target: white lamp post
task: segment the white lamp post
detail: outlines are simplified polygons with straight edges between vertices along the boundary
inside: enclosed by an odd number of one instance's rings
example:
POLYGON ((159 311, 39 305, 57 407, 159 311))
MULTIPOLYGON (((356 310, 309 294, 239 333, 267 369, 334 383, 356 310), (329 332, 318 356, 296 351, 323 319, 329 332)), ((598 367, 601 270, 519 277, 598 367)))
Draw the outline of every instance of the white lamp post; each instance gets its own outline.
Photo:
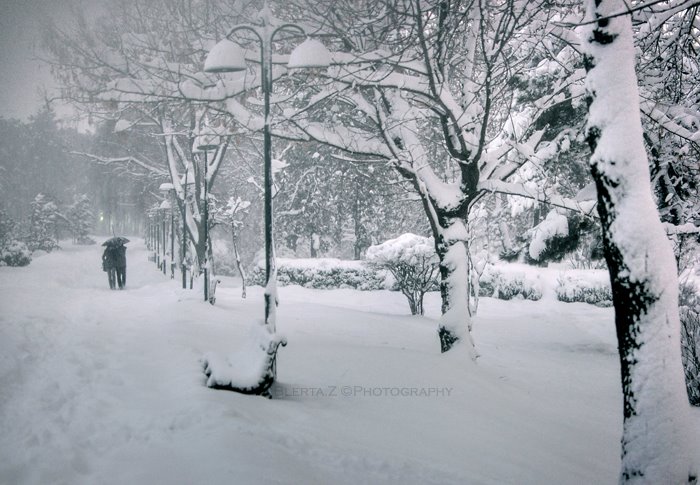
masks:
MULTIPOLYGON (((266 286, 265 291, 265 323, 271 333, 275 333, 275 321, 274 317, 276 292, 276 273, 273 240, 272 203, 272 155, 270 121, 270 95, 272 91, 272 43, 276 34, 283 30, 294 30, 306 36, 303 28, 295 24, 287 23, 276 27, 270 26, 269 11, 265 8, 261 14, 262 25, 237 25, 229 31, 225 38, 215 45, 208 54, 204 66, 204 72, 217 73, 239 72, 247 69, 244 53, 240 46, 228 39, 236 32, 245 30, 253 33, 260 43, 261 86, 264 94, 264 191, 266 286)), ((330 53, 321 42, 309 38, 291 52, 288 68, 323 68, 330 66, 330 53)))

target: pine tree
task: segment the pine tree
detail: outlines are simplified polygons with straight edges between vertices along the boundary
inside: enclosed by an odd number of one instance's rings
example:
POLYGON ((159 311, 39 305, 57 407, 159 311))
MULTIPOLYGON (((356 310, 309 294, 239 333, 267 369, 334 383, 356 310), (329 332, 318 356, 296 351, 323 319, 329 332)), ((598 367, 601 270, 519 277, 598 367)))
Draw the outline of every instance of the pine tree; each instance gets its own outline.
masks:
POLYGON ((92 209, 92 204, 86 193, 76 196, 73 204, 68 211, 68 218, 74 242, 78 244, 82 244, 86 245, 96 243, 88 235, 93 226, 94 216, 92 209))
POLYGON ((35 198, 31 205, 31 213, 29 233, 27 239, 27 244, 31 251, 41 250, 49 252, 58 248, 57 225, 58 209, 55 203, 47 199, 47 197, 40 193, 35 198))

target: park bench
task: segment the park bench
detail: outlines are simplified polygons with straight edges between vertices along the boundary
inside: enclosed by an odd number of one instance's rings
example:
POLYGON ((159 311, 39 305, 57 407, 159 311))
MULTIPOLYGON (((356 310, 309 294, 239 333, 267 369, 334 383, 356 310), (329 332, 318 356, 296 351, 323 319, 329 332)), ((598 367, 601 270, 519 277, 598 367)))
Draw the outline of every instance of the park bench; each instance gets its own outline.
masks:
POLYGON ((206 385, 211 388, 229 390, 245 394, 260 395, 271 398, 270 389, 276 378, 276 357, 279 347, 287 345, 286 339, 278 334, 270 334, 260 325, 260 331, 245 343, 241 350, 225 357, 212 353, 206 354, 202 360, 203 370, 207 378, 206 385))

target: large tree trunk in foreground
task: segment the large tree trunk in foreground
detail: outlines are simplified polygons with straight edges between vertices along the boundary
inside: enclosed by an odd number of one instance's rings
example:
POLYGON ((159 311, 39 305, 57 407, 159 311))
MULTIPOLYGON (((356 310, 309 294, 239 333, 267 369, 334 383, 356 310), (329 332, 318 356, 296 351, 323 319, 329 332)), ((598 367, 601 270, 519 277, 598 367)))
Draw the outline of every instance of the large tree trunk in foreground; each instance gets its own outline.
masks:
POLYGON ((630 18, 626 15, 606 18, 610 14, 624 12, 627 7, 622 0, 587 0, 588 20, 601 19, 586 26, 584 42, 588 72, 587 87, 590 100, 587 134, 593 153, 590 163, 598 194, 598 206, 603 232, 604 248, 612 285, 624 401, 621 483, 668 484, 692 483, 697 475, 693 461, 697 459, 681 360, 677 273, 672 250, 661 224, 651 190, 647 157, 644 149, 634 62, 635 55, 630 18))
POLYGON ((439 259, 439 267, 441 279, 440 286, 442 302, 442 314, 439 325, 438 332, 442 352, 448 352, 459 340, 466 346, 472 357, 476 357, 476 353, 471 336, 471 321, 469 309, 469 294, 467 242, 466 223, 461 219, 454 219, 446 221, 445 227, 434 228, 436 249, 439 259))

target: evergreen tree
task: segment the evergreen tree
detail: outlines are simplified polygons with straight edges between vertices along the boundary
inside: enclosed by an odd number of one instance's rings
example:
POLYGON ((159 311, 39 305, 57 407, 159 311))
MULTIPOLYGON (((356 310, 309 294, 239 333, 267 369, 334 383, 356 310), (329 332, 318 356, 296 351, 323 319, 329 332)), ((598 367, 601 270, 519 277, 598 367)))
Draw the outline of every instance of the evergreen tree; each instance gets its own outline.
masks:
POLYGON ((93 226, 94 216, 92 209, 92 204, 89 198, 85 193, 75 197, 74 202, 68 212, 68 218, 74 242, 78 244, 93 244, 96 242, 88 236, 93 226))
POLYGON ((42 250, 49 252, 58 248, 57 226, 58 214, 58 209, 55 203, 40 193, 35 198, 31 205, 31 214, 29 232, 27 239, 27 244, 31 251, 42 250))

